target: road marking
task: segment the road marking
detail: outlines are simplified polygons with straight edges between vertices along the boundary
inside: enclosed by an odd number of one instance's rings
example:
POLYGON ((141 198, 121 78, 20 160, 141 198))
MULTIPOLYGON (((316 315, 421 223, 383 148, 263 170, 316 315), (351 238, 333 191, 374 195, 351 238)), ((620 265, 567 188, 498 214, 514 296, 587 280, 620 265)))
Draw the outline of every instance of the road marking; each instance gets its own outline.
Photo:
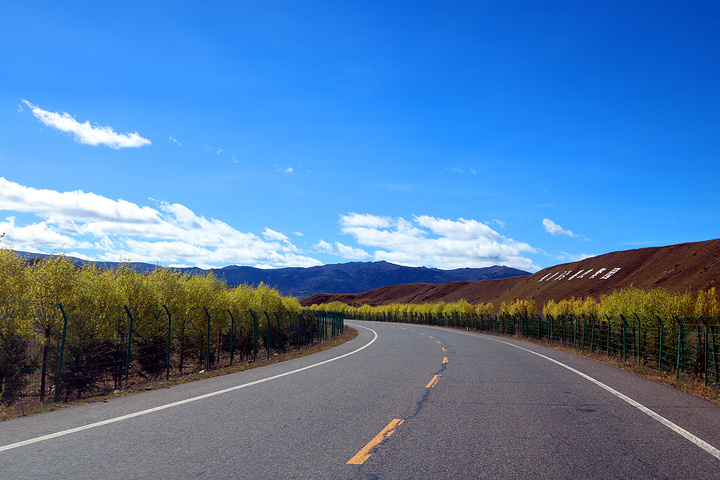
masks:
POLYGON ((144 410, 65 430, 6 445, 0 447, 0 452, 6 451, 32 444, 56 438, 86 430, 126 420, 178 406, 224 394, 280 378, 307 370, 336 361, 354 354, 360 352, 374 343, 378 337, 377 332, 367 327, 354 324, 346 324, 352 326, 366 329, 371 331, 374 335, 372 340, 363 346, 346 354, 311 365, 287 372, 233 387, 228 388, 186 399, 144 410))
POLYGON ((445 347, 442 347, 442 351, 445 352, 447 351, 445 347))
POLYGON ((441 375, 437 374, 436 373, 432 379, 426 386, 426 388, 431 388, 435 386, 438 382, 441 375))
POLYGON ((578 370, 552 358, 517 345, 502 340, 492 339, 499 342, 525 351, 533 354, 550 361, 582 377, 600 387, 636 408, 704 450, 720 460, 720 450, 691 433, 638 402, 594 378, 578 370))
POLYGON ((446 364, 448 363, 448 357, 444 357, 443 360, 444 361, 441 363, 446 364))
POLYGON ((433 339, 433 337, 431 336, 428 337, 431 339, 433 339))
POLYGON ((394 419, 360 451, 347 462, 347 464, 361 465, 371 456, 381 443, 382 443, 396 430, 398 426, 402 424, 404 420, 400 419, 394 419))
POLYGON ((439 344, 441 344, 441 341, 437 340, 435 341, 439 344))

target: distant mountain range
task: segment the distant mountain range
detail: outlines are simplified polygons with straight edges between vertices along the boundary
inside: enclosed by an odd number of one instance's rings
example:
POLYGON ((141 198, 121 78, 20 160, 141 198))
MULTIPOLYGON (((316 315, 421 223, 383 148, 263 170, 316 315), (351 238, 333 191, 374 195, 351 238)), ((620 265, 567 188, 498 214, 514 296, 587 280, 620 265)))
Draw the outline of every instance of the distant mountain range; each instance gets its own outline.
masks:
POLYGON ((338 301, 354 306, 369 305, 384 305, 394 303, 417 303, 450 302, 463 299, 473 303, 493 303, 496 307, 514 300, 534 300, 539 308, 551 299, 558 300, 591 296, 595 298, 627 287, 646 288, 660 288, 675 292, 691 292, 704 291, 714 287, 720 288, 720 238, 706 241, 612 252, 571 263, 557 265, 526 276, 485 281, 456 281, 442 284, 408 283, 385 287, 362 293, 346 294, 320 294, 301 299, 301 304, 307 306, 338 301))
MULTIPOLYGON (((256 286, 261 282, 276 289, 284 295, 302 298, 321 293, 331 294, 367 292, 376 288, 400 284, 415 283, 437 284, 454 281, 478 281, 523 276, 531 273, 504 266, 496 266, 481 268, 465 268, 449 270, 421 267, 407 267, 381 261, 379 262, 354 262, 303 268, 297 267, 270 269, 262 269, 244 266, 229 266, 215 269, 181 268, 175 269, 182 272, 212 273, 231 286, 246 284, 256 286)), ((69 257, 78 264, 94 263, 100 268, 106 269, 115 267, 119 264, 115 262, 91 262, 69 257)), ((153 271, 155 265, 144 263, 127 263, 131 268, 143 272, 153 271)), ((15 252, 26 258, 42 257, 46 255, 23 252, 15 252)))

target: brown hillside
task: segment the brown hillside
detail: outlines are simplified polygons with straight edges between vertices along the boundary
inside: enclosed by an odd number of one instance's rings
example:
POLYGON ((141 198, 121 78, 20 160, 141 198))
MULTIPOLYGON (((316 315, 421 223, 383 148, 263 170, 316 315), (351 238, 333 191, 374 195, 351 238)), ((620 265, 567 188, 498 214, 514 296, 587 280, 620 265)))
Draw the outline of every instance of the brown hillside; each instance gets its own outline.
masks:
POLYGON ((529 300, 534 299, 539 307, 551 299, 557 300, 589 296, 598 297, 618 289, 632 286, 646 288, 663 288, 675 292, 706 290, 714 286, 720 286, 720 239, 708 241, 614 252, 571 263, 563 264, 544 269, 534 274, 520 277, 475 282, 462 281, 439 284, 408 284, 385 287, 362 293, 350 294, 318 294, 300 300, 303 306, 339 301, 354 306, 368 304, 373 306, 394 303, 422 303, 442 301, 448 302, 464 299, 472 303, 493 303, 497 306, 515 299, 529 300))

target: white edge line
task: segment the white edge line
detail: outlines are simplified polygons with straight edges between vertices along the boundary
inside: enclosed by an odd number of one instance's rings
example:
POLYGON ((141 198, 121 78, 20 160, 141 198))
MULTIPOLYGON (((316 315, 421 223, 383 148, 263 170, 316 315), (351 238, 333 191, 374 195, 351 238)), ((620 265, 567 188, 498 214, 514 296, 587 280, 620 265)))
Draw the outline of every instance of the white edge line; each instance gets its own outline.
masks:
POLYGON ((501 340, 492 338, 492 340, 508 345, 533 354, 550 361, 576 374, 602 388, 641 411, 704 450, 720 460, 720 450, 679 426, 638 402, 596 379, 578 370, 552 358, 517 345, 501 340))
POLYGON ((244 384, 228 388, 186 399, 121 416, 57 432, 2 446, 0 446, 0 452, 6 451, 51 439, 110 424, 182 405, 238 390, 269 381, 314 368, 341 359, 359 352, 373 344, 378 337, 377 332, 367 327, 354 324, 345 324, 369 330, 374 334, 373 339, 368 343, 357 349, 337 357, 291 371, 269 377, 244 384))
POLYGON ((641 411, 704 450, 719 460, 720 460, 720 450, 712 445, 655 412, 629 397, 594 378, 572 367, 552 358, 506 341, 495 338, 491 336, 452 330, 448 330, 459 334, 485 338, 517 348, 543 358, 560 366, 582 377, 600 387, 641 411))

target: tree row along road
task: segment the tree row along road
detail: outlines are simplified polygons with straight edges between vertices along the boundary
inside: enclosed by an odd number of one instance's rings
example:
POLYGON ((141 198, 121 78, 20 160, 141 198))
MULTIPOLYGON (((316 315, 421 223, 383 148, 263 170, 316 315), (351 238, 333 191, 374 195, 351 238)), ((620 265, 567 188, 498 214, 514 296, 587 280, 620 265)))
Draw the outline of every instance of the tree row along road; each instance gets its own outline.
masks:
POLYGON ((73 478, 193 478, 533 478, 720 478, 720 406, 577 355, 529 343, 437 327, 351 321, 359 337, 338 347, 298 359, 253 370, 0 423, 0 479, 73 478))

